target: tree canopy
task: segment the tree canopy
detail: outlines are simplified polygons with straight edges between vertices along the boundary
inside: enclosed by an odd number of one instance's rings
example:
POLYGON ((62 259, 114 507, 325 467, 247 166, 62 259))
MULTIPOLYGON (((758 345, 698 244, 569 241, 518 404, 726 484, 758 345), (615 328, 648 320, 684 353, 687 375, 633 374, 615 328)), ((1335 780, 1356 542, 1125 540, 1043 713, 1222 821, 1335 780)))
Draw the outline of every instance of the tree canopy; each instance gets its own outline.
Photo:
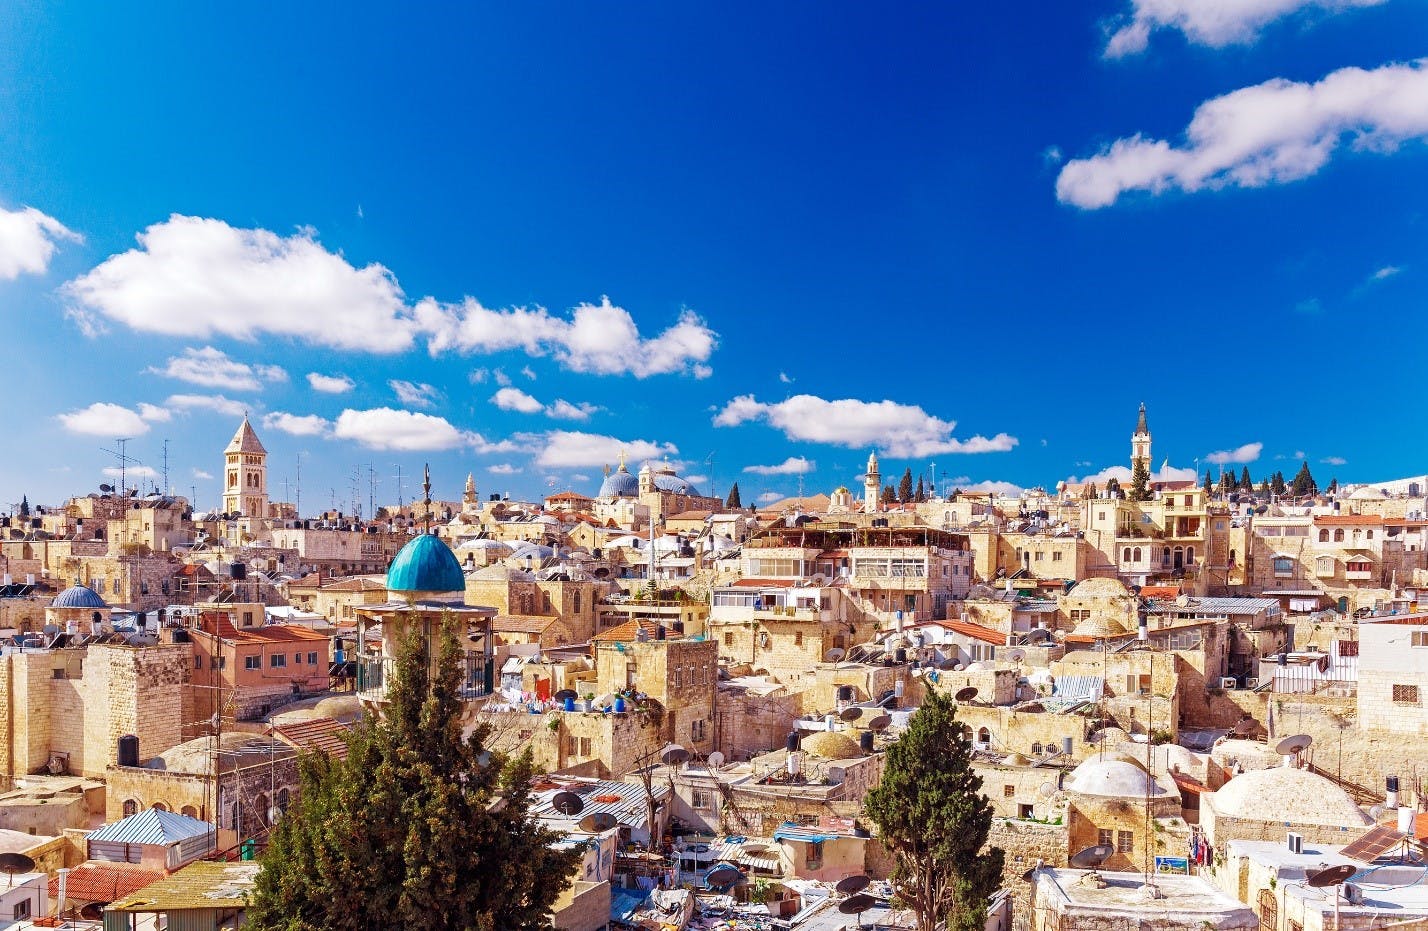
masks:
POLYGON ((993 816, 991 804, 981 792, 982 780, 972 769, 970 745, 962 738, 951 697, 932 690, 898 741, 888 748, 881 783, 867 794, 863 805, 868 816, 877 825, 882 842, 895 856, 893 880, 900 901, 915 913, 920 931, 932 931, 944 921, 947 931, 982 931, 989 897, 1000 885, 1004 854, 1000 848, 985 848, 993 816))
POLYGON ((1145 501, 1151 498, 1149 466, 1144 459, 1137 459, 1133 464, 1131 483, 1131 489, 1128 496, 1131 501, 1145 501))
POLYGON ((576 863, 577 853, 552 848, 556 836, 531 817, 529 787, 533 773, 529 753, 507 760, 485 751, 486 726, 478 726, 470 738, 462 738, 462 703, 458 697, 460 644, 454 623, 443 624, 435 676, 429 675, 426 644, 416 632, 401 643, 382 716, 367 716, 348 737, 348 757, 340 760, 318 753, 302 757, 300 798, 276 827, 262 861, 245 927, 261 931, 360 931, 417 926, 438 931, 544 931, 551 927, 549 911, 576 863))
POLYGON ((910 467, 908 467, 899 482, 898 487, 898 501, 902 503, 912 502, 914 490, 913 481, 910 467))

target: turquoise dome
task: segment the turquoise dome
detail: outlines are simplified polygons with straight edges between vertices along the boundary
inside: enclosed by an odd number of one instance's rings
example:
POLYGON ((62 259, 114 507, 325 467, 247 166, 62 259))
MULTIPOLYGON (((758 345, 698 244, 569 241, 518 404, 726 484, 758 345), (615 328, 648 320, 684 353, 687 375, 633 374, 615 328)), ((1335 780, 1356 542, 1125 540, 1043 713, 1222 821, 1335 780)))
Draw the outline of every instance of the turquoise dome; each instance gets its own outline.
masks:
POLYGON ((456 592, 465 590, 464 575, 457 559, 448 546, 436 536, 423 533, 407 543, 399 552, 389 567, 386 582, 388 590, 402 592, 456 592))

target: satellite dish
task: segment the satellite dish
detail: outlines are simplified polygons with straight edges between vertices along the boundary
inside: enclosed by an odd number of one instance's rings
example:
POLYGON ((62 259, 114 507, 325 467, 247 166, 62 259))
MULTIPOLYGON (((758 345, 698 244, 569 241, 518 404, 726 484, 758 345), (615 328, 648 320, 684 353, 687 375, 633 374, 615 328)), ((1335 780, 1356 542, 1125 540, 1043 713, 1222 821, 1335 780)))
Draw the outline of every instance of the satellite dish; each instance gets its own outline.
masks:
POLYGON ((556 700, 576 699, 579 695, 574 689, 566 688, 558 691, 553 694, 552 698, 556 700))
POLYGON ((839 717, 844 721, 856 721, 863 715, 863 708, 856 706, 849 706, 840 712, 839 717))
POLYGON ((1021 880, 1028 882, 1033 882, 1038 868, 1034 867, 1021 873, 1021 880))
POLYGON ((1008 661, 1013 662, 1021 662, 1025 657, 1024 651, 1018 649, 1010 651, 1007 657, 1008 661))
POLYGON ((661 754, 661 762, 667 765, 677 765, 686 762, 690 757, 689 751, 682 747, 676 744, 671 744, 664 749, 661 754))
POLYGON ((1381 818, 1385 810, 1384 805, 1380 804, 1376 804, 1369 809, 1370 817, 1376 822, 1381 818))
POLYGON ((36 864, 32 858, 22 853, 14 852, 0 853, 0 871, 10 875, 12 882, 14 875, 34 871, 36 864))
POLYGON ((892 722, 891 716, 884 714, 880 714, 866 723, 867 729, 876 733, 885 730, 892 722))
POLYGON ((837 663, 846 655, 846 651, 840 647, 835 647, 825 652, 825 661, 832 663, 837 663))
POLYGON ((1068 865, 1074 868, 1081 869, 1093 870, 1101 865, 1114 854, 1115 850, 1111 845, 1097 845, 1085 848, 1068 858, 1068 865))
POLYGON ((1251 718, 1246 718, 1236 723, 1231 731, 1237 736, 1245 736, 1253 732, 1258 723, 1251 718))
POLYGON ((1263 515, 1267 513, 1268 509, 1268 505, 1261 505, 1255 508, 1255 513, 1259 515, 1263 515))
POLYGON ((940 661, 936 664, 937 668, 945 671, 960 668, 960 664, 953 658, 947 658, 940 661))
POLYGON ((1037 791, 1039 796, 1043 798, 1049 798, 1053 796, 1056 790, 1054 785, 1048 781, 1040 785, 1037 791))
POLYGON ((852 915, 859 914, 873 907, 875 901, 872 896, 862 893, 858 893, 840 902, 838 906, 838 911, 843 914, 852 915))
POLYGON ((78 915, 82 919, 92 921, 99 921, 103 920, 103 916, 104 908, 103 904, 96 902, 90 902, 81 907, 78 915))
POLYGON ((958 690, 953 697, 959 702, 969 702, 975 698, 978 694, 978 689, 972 686, 968 686, 958 690))
POLYGON ((716 768, 722 765, 725 761, 725 756, 722 752, 714 751, 708 755, 707 760, 708 765, 716 768))
POLYGON ((580 813, 584 807, 584 803, 580 796, 572 792, 564 791, 555 794, 552 798, 550 803, 553 809, 562 814, 569 816, 573 816, 580 813))
POLYGON ((838 882, 835 886, 835 891, 840 894, 851 895, 860 892, 869 885, 870 879, 867 875, 857 874, 848 876, 838 882))
POLYGON ((1339 885, 1347 881, 1359 868, 1351 864, 1342 864, 1314 872, 1307 876, 1306 885, 1317 888, 1321 888, 1339 885))
POLYGON ((704 882, 707 887, 719 891, 727 891, 744 880, 743 873, 736 867, 727 863, 720 863, 705 873, 704 882))
POLYGON ((100 484, 99 487, 100 492, 105 493, 114 493, 114 486, 107 484, 100 484))
POLYGON ((619 823, 614 815, 608 812, 594 812, 581 819, 579 826, 582 830, 592 833, 597 833, 614 828, 619 823))
POLYGON ((1278 742, 1275 747, 1275 752, 1283 756, 1296 755, 1309 747, 1312 743, 1312 736, 1304 734, 1287 737, 1278 742))

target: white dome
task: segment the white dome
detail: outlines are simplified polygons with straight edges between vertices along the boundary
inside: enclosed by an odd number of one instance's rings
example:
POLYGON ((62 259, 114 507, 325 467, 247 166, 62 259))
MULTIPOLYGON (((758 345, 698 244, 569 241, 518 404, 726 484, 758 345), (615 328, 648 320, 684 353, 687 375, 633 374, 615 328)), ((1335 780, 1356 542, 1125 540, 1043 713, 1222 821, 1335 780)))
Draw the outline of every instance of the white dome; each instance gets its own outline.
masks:
POLYGON ((1246 772, 1232 779, 1211 796, 1212 806, 1218 815, 1250 820, 1339 827, 1366 827, 1373 823, 1371 818, 1359 808, 1345 791, 1330 780, 1301 769, 1281 766, 1276 768, 1246 772))
POLYGON ((1071 774, 1065 785, 1066 790, 1084 795, 1131 798, 1158 797, 1168 794, 1141 766, 1122 760, 1100 756, 1096 756, 1080 764, 1071 774))

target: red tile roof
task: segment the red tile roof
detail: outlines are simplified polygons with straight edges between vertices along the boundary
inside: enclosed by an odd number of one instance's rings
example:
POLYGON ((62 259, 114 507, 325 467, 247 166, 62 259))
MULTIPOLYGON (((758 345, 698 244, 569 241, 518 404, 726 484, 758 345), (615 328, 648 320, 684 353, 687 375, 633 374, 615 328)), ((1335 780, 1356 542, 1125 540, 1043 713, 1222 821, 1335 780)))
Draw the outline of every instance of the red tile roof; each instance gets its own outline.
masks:
POLYGON ((348 752, 347 742, 342 737, 349 730, 347 726, 331 718, 322 717, 295 723, 274 726, 272 729, 281 740, 300 750, 318 750, 326 753, 334 759, 345 759, 348 752))
POLYGON ((977 640, 998 645, 1005 645, 1007 635, 975 623, 957 620, 942 620, 929 622, 977 640))
POLYGON ((1152 585, 1143 587, 1140 592, 1140 596, 1144 599, 1167 600, 1173 600, 1181 594, 1181 588, 1177 585, 1152 585))
MULTIPOLYGON (((235 627, 225 614, 219 614, 214 620, 213 630, 220 639, 232 642, 267 643, 288 642, 310 642, 325 641, 329 639, 328 635, 316 632, 306 627, 298 625, 267 625, 241 628, 235 627)), ((209 612, 205 612, 205 620, 212 616, 209 612)))
POLYGON ((597 634, 592 638, 592 642, 634 642, 638 639, 637 634, 638 630, 643 629, 652 641, 655 637, 655 633, 658 626, 657 622, 645 619, 633 619, 597 634))
MULTIPOLYGON (((66 895, 68 900, 83 903, 95 902, 108 903, 118 900, 163 878, 163 873, 126 864, 102 865, 90 861, 72 869, 67 878, 66 895)), ((49 897, 58 899, 58 876, 49 879, 49 897)))
POLYGON ((528 633, 541 634, 560 618, 550 616, 519 616, 497 615, 491 622, 491 629, 495 632, 528 633))
POLYGON ((1313 522, 1317 525, 1378 525, 1383 523, 1383 518, 1378 515, 1320 515, 1313 518, 1313 522))

